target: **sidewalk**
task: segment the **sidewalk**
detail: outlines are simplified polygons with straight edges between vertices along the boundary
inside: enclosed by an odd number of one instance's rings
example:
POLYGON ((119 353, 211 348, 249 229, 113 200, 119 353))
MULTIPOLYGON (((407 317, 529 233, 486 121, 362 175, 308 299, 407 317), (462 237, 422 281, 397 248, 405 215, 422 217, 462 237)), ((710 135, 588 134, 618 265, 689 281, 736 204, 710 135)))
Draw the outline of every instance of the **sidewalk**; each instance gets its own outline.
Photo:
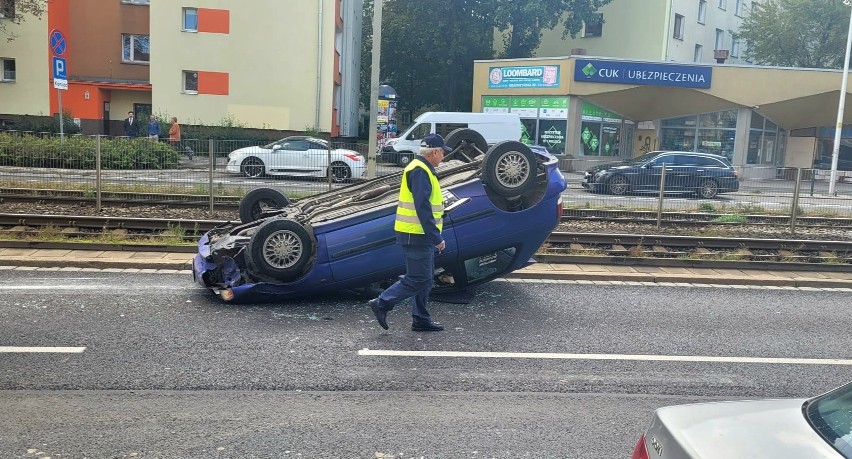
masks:
MULTIPOLYGON (((555 279, 601 281, 708 284, 731 285, 826 288, 852 288, 852 272, 804 271, 780 271, 776 270, 664 267, 574 263, 562 264, 537 263, 528 267, 510 274, 506 277, 524 279, 555 279)), ((182 252, 115 250, 0 248, 0 266, 6 267, 102 269, 137 270, 191 270, 194 253, 182 252)))

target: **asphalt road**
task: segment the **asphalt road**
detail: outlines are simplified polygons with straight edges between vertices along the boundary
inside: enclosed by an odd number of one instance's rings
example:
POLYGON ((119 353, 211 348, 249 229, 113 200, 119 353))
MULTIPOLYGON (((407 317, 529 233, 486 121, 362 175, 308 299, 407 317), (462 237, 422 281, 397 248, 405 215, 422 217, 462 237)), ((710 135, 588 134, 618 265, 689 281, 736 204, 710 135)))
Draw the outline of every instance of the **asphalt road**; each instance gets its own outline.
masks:
POLYGON ((76 352, 0 353, 0 457, 355 457, 592 458, 627 457, 656 407, 693 401, 814 395, 850 380, 850 365, 820 365, 806 359, 849 359, 848 328, 848 293, 802 289, 782 290, 496 281, 477 289, 470 304, 432 303, 433 316, 447 325, 447 331, 429 334, 411 332, 407 306, 391 312, 389 332, 382 331, 360 297, 341 293, 321 298, 260 305, 226 305, 190 282, 188 275, 4 271, 3 299, 0 303, 0 347, 74 347, 76 352), (472 352, 464 357, 436 357, 435 351, 472 352), (721 362, 691 361, 683 356, 725 357, 721 362), (782 360, 758 363, 733 358, 777 358, 782 360), (654 360, 655 356, 680 356, 673 361, 654 360), (386 355, 387 351, 405 351, 406 355, 386 355), (527 353, 508 357, 493 353, 527 353))

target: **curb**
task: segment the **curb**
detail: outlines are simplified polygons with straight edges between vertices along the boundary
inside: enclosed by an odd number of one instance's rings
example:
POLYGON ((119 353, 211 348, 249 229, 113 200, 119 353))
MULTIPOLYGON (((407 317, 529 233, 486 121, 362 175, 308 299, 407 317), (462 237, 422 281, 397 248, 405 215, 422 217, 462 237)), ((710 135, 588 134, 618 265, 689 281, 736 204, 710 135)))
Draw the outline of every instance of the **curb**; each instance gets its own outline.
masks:
POLYGON ((556 272, 548 270, 536 270, 534 266, 505 275, 506 278, 523 279, 578 280, 632 282, 671 283, 683 283, 713 285, 771 286, 782 287, 844 288, 852 288, 852 280, 813 278, 785 279, 764 276, 748 277, 728 277, 722 278, 711 276, 679 275, 671 274, 660 275, 640 273, 610 273, 556 272))

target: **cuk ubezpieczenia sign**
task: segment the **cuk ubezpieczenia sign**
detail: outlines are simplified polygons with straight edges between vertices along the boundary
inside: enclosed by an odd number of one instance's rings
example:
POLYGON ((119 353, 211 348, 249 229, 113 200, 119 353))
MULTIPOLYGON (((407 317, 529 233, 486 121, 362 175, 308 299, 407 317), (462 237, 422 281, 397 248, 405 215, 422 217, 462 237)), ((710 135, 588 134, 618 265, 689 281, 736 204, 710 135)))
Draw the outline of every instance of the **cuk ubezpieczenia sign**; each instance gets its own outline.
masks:
POLYGON ((575 65, 574 80, 580 82, 610 83, 642 85, 671 86, 706 89, 711 87, 712 67, 708 66, 647 63, 599 60, 577 59, 575 65))

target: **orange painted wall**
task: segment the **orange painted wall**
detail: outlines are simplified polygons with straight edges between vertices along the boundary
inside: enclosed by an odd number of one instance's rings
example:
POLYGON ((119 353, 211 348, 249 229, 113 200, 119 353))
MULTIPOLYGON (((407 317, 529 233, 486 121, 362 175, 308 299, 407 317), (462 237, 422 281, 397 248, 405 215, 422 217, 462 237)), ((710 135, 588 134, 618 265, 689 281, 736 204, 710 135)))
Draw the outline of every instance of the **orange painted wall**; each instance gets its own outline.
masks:
POLYGON ((215 33, 229 34, 229 10, 213 9, 200 8, 197 10, 198 16, 198 32, 215 33))
POLYGON ((221 95, 229 95, 229 74, 224 72, 208 72, 198 71, 198 94, 221 95))

